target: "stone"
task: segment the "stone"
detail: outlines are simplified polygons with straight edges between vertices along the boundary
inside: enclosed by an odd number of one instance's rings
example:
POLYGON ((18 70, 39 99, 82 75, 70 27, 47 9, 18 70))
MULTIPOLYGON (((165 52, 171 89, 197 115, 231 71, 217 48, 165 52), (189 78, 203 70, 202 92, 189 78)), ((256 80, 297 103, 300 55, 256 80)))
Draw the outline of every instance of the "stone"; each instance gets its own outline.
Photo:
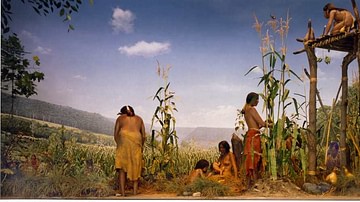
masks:
POLYGON ((322 193, 320 189, 317 188, 319 187, 315 184, 311 183, 304 183, 303 186, 303 190, 308 193, 313 194, 320 194, 322 193))

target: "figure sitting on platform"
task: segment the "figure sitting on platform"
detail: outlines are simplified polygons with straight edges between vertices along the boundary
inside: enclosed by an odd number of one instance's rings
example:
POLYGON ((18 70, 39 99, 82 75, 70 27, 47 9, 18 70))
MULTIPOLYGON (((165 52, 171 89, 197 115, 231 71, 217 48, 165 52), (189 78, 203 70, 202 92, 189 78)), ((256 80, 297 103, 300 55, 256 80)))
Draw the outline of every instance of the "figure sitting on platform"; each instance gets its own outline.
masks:
POLYGON ((354 27, 354 23, 355 19, 350 11, 347 10, 342 8, 337 8, 331 3, 327 3, 323 9, 324 13, 324 17, 329 20, 328 21, 324 33, 324 35, 328 35, 329 33, 330 32, 330 35, 335 35, 339 33, 348 32, 354 27), (330 30, 332 26, 332 24, 334 24, 332 30, 330 31, 330 30))

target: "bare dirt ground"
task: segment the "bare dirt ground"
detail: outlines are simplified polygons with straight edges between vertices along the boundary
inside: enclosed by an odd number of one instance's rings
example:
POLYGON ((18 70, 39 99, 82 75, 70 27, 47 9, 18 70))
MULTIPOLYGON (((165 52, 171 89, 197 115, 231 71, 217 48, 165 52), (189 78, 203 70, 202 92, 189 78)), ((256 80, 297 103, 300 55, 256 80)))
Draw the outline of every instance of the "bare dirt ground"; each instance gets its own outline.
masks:
POLYGON ((333 189, 323 194, 315 195, 307 193, 293 183, 280 180, 276 181, 265 180, 259 181, 250 189, 235 193, 231 194, 231 196, 215 197, 207 197, 179 196, 175 193, 166 193, 153 190, 149 187, 140 187, 140 193, 137 195, 132 195, 131 190, 127 191, 125 197, 121 197, 111 196, 105 199, 127 199, 131 200, 135 199, 142 200, 166 199, 173 200, 193 200, 204 199, 237 200, 247 199, 251 200, 255 199, 256 200, 360 200, 360 190, 358 189, 349 190, 343 193, 337 192, 333 189))

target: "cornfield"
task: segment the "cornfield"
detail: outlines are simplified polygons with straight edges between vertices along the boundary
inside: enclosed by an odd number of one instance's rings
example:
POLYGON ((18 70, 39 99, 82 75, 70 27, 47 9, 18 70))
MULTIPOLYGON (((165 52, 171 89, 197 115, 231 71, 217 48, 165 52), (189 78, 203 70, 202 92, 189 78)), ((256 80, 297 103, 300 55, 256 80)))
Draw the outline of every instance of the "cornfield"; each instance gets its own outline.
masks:
MULTIPOLYGON (((114 162, 115 146, 108 146, 101 144, 85 144, 80 142, 75 137, 71 138, 68 134, 74 132, 69 129, 62 127, 55 128, 53 125, 47 131, 53 132, 46 138, 35 138, 31 132, 24 134, 20 132, 15 134, 4 131, 1 134, 1 143, 2 155, 6 153, 6 149, 11 146, 11 153, 1 159, 1 197, 23 197, 28 198, 57 197, 106 196, 114 194, 117 188, 117 176, 114 166, 114 162), (34 154, 39 162, 39 166, 36 170, 32 167, 30 158, 34 154), (8 140, 13 140, 14 136, 18 140, 13 144, 8 140)), ((178 157, 175 162, 176 167, 175 171, 177 176, 185 176, 193 169, 197 161, 201 159, 206 159, 211 163, 218 157, 217 148, 203 149, 199 149, 191 147, 180 147, 178 153, 178 157)), ((151 149, 147 148, 144 152, 144 166, 143 179, 147 179, 150 170, 152 166, 152 158, 151 149)), ((14 117, 20 128, 27 124, 29 120, 18 117, 14 117)), ((102 137, 113 140, 112 136, 102 137)), ((156 178, 162 178, 159 174, 156 178)), ((49 127, 47 126, 41 125, 41 127, 49 127)), ((7 127, 2 125, 3 129, 7 127)), ((47 136, 45 133, 41 136, 47 136)), ((38 122, 34 120, 30 122, 38 122)))

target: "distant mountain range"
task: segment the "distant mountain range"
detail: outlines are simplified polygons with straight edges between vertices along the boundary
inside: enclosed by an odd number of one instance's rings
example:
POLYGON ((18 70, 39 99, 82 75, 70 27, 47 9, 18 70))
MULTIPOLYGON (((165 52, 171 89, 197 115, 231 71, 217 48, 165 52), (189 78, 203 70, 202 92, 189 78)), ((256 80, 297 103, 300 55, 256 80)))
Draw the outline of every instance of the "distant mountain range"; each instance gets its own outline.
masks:
MULTIPOLYGON (((97 113, 93 113, 80 110, 65 106, 58 105, 34 99, 19 97, 14 98, 14 115, 26 117, 45 121, 73 127, 88 131, 110 135, 113 135, 114 126, 115 120, 113 119, 107 118, 97 113)), ((234 132, 234 128, 227 128, 193 127, 176 127, 179 145, 184 141, 200 147, 217 147, 218 142, 226 139, 229 143, 234 132)), ((1 93, 1 113, 10 113, 11 109, 11 95, 5 93, 1 93)), ((150 124, 145 124, 146 130, 148 130, 150 135, 150 124)))
MULTIPOLYGON (((230 128, 219 128, 201 127, 197 127, 192 130, 185 136, 183 140, 193 143, 197 146, 204 148, 211 147, 217 147, 219 142, 224 140, 228 141, 231 146, 231 139, 232 135, 235 131, 234 129, 230 128)), ((181 135, 181 129, 182 128, 177 129, 180 130, 179 132, 181 135)))

